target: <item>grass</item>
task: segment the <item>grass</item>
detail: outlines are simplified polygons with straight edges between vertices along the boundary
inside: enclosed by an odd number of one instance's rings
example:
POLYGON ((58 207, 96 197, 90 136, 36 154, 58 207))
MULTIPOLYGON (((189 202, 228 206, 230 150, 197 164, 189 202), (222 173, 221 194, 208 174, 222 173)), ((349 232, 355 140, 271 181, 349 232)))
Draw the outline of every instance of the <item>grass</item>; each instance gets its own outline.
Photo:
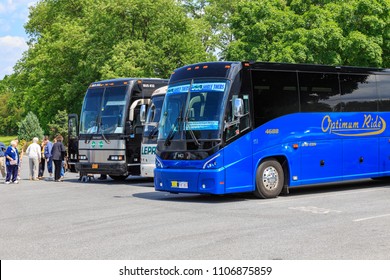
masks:
POLYGON ((0 134, 0 142, 2 142, 6 145, 4 146, 9 146, 11 141, 17 138, 17 136, 1 136, 0 134))

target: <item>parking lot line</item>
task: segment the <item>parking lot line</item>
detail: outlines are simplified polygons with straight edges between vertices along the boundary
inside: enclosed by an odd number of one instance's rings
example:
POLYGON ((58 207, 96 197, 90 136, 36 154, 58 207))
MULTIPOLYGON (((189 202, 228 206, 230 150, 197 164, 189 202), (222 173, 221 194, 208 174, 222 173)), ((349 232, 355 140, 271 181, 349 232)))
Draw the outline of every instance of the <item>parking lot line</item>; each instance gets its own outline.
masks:
POLYGON ((384 214, 382 215, 374 216, 363 218, 353 220, 354 222, 358 222, 368 220, 380 218, 386 217, 390 216, 390 214, 384 214))

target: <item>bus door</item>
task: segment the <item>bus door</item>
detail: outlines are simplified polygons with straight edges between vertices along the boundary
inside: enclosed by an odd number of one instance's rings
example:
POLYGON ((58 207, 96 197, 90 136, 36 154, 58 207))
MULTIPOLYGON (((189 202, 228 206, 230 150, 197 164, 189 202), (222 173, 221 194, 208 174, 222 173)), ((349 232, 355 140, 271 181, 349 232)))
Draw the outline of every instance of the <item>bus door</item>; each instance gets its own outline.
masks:
MULTIPOLYGON (((141 145, 143 132, 144 127, 140 117, 141 105, 149 105, 151 99, 138 99, 131 104, 130 108, 129 119, 131 127, 129 131, 130 142, 130 146, 127 150, 127 154, 128 162, 132 164, 140 164, 141 145)), ((147 107, 144 106, 146 111, 147 107)))
POLYGON ((78 125, 78 115, 76 114, 69 114, 68 117, 68 167, 71 172, 76 172, 75 165, 76 162, 78 162, 78 135, 79 130, 78 125))

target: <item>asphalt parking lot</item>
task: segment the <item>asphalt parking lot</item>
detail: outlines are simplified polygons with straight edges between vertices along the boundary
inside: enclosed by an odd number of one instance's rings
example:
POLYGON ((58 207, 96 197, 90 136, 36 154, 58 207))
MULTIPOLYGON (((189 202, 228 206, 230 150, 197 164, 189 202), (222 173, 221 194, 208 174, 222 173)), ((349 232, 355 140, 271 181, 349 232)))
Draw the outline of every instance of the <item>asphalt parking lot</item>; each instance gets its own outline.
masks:
POLYGON ((0 259, 196 259, 307 259, 390 259, 390 184, 370 180, 340 184, 292 189, 290 195, 268 200, 260 200, 249 194, 214 196, 161 193, 154 191, 152 180, 137 177, 127 179, 123 184, 111 180, 80 183, 76 174, 66 173, 65 182, 40 181, 36 182, 27 180, 27 166, 23 166, 21 183, 6 185, 0 178, 0 259))

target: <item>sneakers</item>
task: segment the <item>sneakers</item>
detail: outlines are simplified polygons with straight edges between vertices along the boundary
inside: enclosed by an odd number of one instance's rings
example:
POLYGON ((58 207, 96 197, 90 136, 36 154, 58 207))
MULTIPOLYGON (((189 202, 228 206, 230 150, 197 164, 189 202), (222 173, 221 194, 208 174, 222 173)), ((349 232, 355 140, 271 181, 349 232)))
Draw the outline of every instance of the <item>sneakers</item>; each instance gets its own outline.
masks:
POLYGON ((5 184, 10 184, 10 182, 8 181, 6 181, 5 184))
POLYGON ((17 184, 20 182, 17 180, 16 180, 12 183, 17 184))

